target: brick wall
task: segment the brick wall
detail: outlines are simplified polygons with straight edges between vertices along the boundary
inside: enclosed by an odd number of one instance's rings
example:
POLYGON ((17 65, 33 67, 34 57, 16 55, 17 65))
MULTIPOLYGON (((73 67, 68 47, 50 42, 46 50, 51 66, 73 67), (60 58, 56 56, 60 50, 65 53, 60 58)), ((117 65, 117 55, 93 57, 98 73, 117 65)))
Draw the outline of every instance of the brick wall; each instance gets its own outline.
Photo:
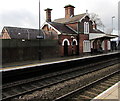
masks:
POLYGON ((73 23, 67 24, 69 26, 73 29, 77 31, 78 29, 78 22, 73 23))
POLYGON ((64 56, 64 46, 62 46, 62 43, 64 39, 68 39, 70 45, 68 47, 68 53, 69 57, 71 55, 77 54, 77 51, 78 49, 76 45, 72 46, 73 39, 76 39, 77 41, 77 36, 75 35, 60 35, 59 38, 59 44, 60 46, 59 47, 61 56, 64 56), (73 53, 74 50, 75 53, 73 53))
POLYGON ((86 34, 79 34, 79 54, 83 53, 83 41, 85 40, 89 40, 89 36, 86 34))

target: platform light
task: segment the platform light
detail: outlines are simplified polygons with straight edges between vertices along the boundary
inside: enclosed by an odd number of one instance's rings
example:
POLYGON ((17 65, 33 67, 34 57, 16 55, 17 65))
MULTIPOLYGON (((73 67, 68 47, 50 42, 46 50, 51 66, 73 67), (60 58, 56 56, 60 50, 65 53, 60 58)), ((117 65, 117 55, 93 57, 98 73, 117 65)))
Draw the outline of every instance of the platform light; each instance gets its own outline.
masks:
POLYGON ((116 16, 112 16, 112 34, 113 32, 113 28, 114 30, 113 25, 113 20, 115 17, 116 16))

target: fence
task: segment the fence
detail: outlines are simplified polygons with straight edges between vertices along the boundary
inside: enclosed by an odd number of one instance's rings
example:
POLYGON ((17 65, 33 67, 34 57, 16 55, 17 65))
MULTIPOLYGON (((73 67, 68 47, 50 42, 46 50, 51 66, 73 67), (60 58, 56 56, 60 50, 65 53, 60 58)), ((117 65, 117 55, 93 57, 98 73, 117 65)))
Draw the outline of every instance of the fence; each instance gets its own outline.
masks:
POLYGON ((32 60, 38 60, 39 58, 39 48, 41 51, 41 59, 45 59, 49 58, 58 57, 59 55, 59 49, 58 40, 41 40, 43 39, 39 40, 25 40, 11 39, 13 40, 7 39, 8 40, 4 39, 6 40, 2 40, 2 62, 3 64, 13 62, 23 61, 32 60))

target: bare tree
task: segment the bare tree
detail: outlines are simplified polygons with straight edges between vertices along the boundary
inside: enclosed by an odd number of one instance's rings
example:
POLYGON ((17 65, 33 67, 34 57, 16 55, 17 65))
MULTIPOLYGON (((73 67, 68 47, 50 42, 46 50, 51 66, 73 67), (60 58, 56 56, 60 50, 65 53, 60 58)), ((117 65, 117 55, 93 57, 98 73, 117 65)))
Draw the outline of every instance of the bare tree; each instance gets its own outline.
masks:
POLYGON ((96 26, 103 28, 104 31, 105 26, 102 22, 98 15, 94 13, 90 13, 90 19, 98 25, 96 26))

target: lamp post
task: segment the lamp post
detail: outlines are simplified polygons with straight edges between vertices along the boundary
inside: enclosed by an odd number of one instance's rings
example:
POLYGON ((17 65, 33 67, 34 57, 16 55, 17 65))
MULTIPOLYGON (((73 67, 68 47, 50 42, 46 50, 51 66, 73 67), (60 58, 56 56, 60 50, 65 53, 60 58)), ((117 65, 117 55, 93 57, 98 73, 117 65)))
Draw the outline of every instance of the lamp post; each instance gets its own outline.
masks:
MULTIPOLYGON (((41 60, 41 49, 40 38, 39 39, 39 48, 38 52, 39 56, 39 60, 41 60)), ((41 36, 40 31, 40 0, 39 1, 39 38, 41 36)))
POLYGON ((112 34, 113 32, 113 20, 115 17, 114 15, 112 18, 112 34))

